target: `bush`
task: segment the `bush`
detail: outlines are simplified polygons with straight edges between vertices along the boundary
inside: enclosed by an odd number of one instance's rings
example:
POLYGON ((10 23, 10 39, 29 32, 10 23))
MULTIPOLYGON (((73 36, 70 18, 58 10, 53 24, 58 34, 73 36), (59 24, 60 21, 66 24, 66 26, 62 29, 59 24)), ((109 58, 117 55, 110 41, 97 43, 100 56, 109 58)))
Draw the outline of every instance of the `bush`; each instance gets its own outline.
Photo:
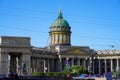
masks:
POLYGON ((84 68, 81 66, 73 66, 70 68, 70 72, 72 76, 77 76, 82 73, 87 73, 88 71, 84 68))
POLYGON ((35 72, 30 74, 32 75, 30 76, 44 76, 46 74, 42 72, 35 72))
POLYGON ((41 72, 35 72, 30 75, 32 76, 64 76, 67 75, 63 72, 45 72, 47 73, 41 72))
POLYGON ((59 72, 45 72, 47 73, 41 72, 35 72, 30 75, 34 76, 67 76, 68 74, 72 76, 79 76, 79 74, 84 73, 88 73, 88 71, 84 68, 81 66, 74 66, 70 67, 69 71, 63 70, 65 71, 59 72))

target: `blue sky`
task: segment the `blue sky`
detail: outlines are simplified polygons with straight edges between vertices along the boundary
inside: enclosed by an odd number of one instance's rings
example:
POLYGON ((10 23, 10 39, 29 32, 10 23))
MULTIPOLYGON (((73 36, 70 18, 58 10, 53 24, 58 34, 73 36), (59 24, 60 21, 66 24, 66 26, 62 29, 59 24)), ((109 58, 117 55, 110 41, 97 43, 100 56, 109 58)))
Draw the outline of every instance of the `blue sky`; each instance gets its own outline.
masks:
POLYGON ((120 49, 120 36, 119 38, 120 30, 120 0, 0 0, 0 36, 18 36, 31 37, 31 45, 39 47, 44 47, 48 45, 49 45, 49 28, 53 22, 57 17, 58 13, 58 10, 61 9, 63 14, 64 19, 66 19, 71 27, 72 34, 71 37, 71 44, 77 46, 88 46, 93 49, 98 50, 98 49, 102 50, 107 49, 120 49), (111 47, 111 45, 114 45, 114 48, 111 47))

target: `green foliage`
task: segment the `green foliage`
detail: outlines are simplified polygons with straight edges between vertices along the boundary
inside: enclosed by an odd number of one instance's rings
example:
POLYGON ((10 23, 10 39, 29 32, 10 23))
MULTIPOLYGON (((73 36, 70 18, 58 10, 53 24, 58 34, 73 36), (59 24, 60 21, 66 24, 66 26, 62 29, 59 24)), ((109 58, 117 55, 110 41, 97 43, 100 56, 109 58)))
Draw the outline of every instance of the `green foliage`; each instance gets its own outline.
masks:
POLYGON ((87 70, 81 66, 73 66, 70 68, 70 72, 73 76, 77 76, 82 73, 87 73, 87 70))
POLYGON ((61 72, 62 75, 60 76, 66 76, 67 74, 71 74, 70 71, 67 71, 65 70, 61 72))
POLYGON ((87 70, 81 66, 73 66, 69 68, 69 71, 64 70, 61 72, 45 72, 47 73, 41 72, 35 72, 30 75, 34 76, 67 76, 68 74, 72 76, 77 76, 82 73, 87 73, 87 70))
POLYGON ((45 72, 45 76, 51 76, 55 73, 51 72, 47 72, 46 74, 45 72))
POLYGON ((30 75, 32 76, 66 76, 66 73, 64 72, 45 72, 47 73, 41 72, 35 72, 30 75))
POLYGON ((120 71, 116 71, 112 72, 113 76, 119 76, 120 75, 120 71))
POLYGON ((62 74, 59 72, 51 72, 54 73, 50 76, 60 76, 62 74))
POLYGON ((46 74, 42 72, 35 72, 30 74, 32 75, 30 76, 44 76, 46 74))

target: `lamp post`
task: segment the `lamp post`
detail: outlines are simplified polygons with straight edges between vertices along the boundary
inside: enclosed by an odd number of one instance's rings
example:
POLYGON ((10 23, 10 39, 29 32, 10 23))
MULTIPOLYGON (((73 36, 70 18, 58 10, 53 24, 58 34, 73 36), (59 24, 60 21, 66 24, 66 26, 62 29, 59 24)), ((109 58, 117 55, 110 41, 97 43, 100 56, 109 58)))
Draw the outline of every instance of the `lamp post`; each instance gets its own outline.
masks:
POLYGON ((47 67, 44 68, 46 74, 47 71, 47 67))

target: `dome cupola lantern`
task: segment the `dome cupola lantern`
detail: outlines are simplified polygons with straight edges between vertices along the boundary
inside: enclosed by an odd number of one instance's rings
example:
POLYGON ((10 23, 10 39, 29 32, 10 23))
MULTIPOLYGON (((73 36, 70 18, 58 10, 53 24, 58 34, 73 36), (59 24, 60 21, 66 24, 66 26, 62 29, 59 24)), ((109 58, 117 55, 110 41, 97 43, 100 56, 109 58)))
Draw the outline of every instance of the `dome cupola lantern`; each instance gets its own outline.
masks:
POLYGON ((63 19, 62 15, 62 11, 60 9, 59 11, 58 18, 59 18, 63 19))
POLYGON ((63 17, 62 15, 62 11, 60 9, 59 11, 57 19, 56 19, 52 24, 50 28, 49 37, 50 35, 50 45, 71 45, 71 41, 70 43, 71 39, 70 41, 71 35, 71 28, 68 23, 63 17))

